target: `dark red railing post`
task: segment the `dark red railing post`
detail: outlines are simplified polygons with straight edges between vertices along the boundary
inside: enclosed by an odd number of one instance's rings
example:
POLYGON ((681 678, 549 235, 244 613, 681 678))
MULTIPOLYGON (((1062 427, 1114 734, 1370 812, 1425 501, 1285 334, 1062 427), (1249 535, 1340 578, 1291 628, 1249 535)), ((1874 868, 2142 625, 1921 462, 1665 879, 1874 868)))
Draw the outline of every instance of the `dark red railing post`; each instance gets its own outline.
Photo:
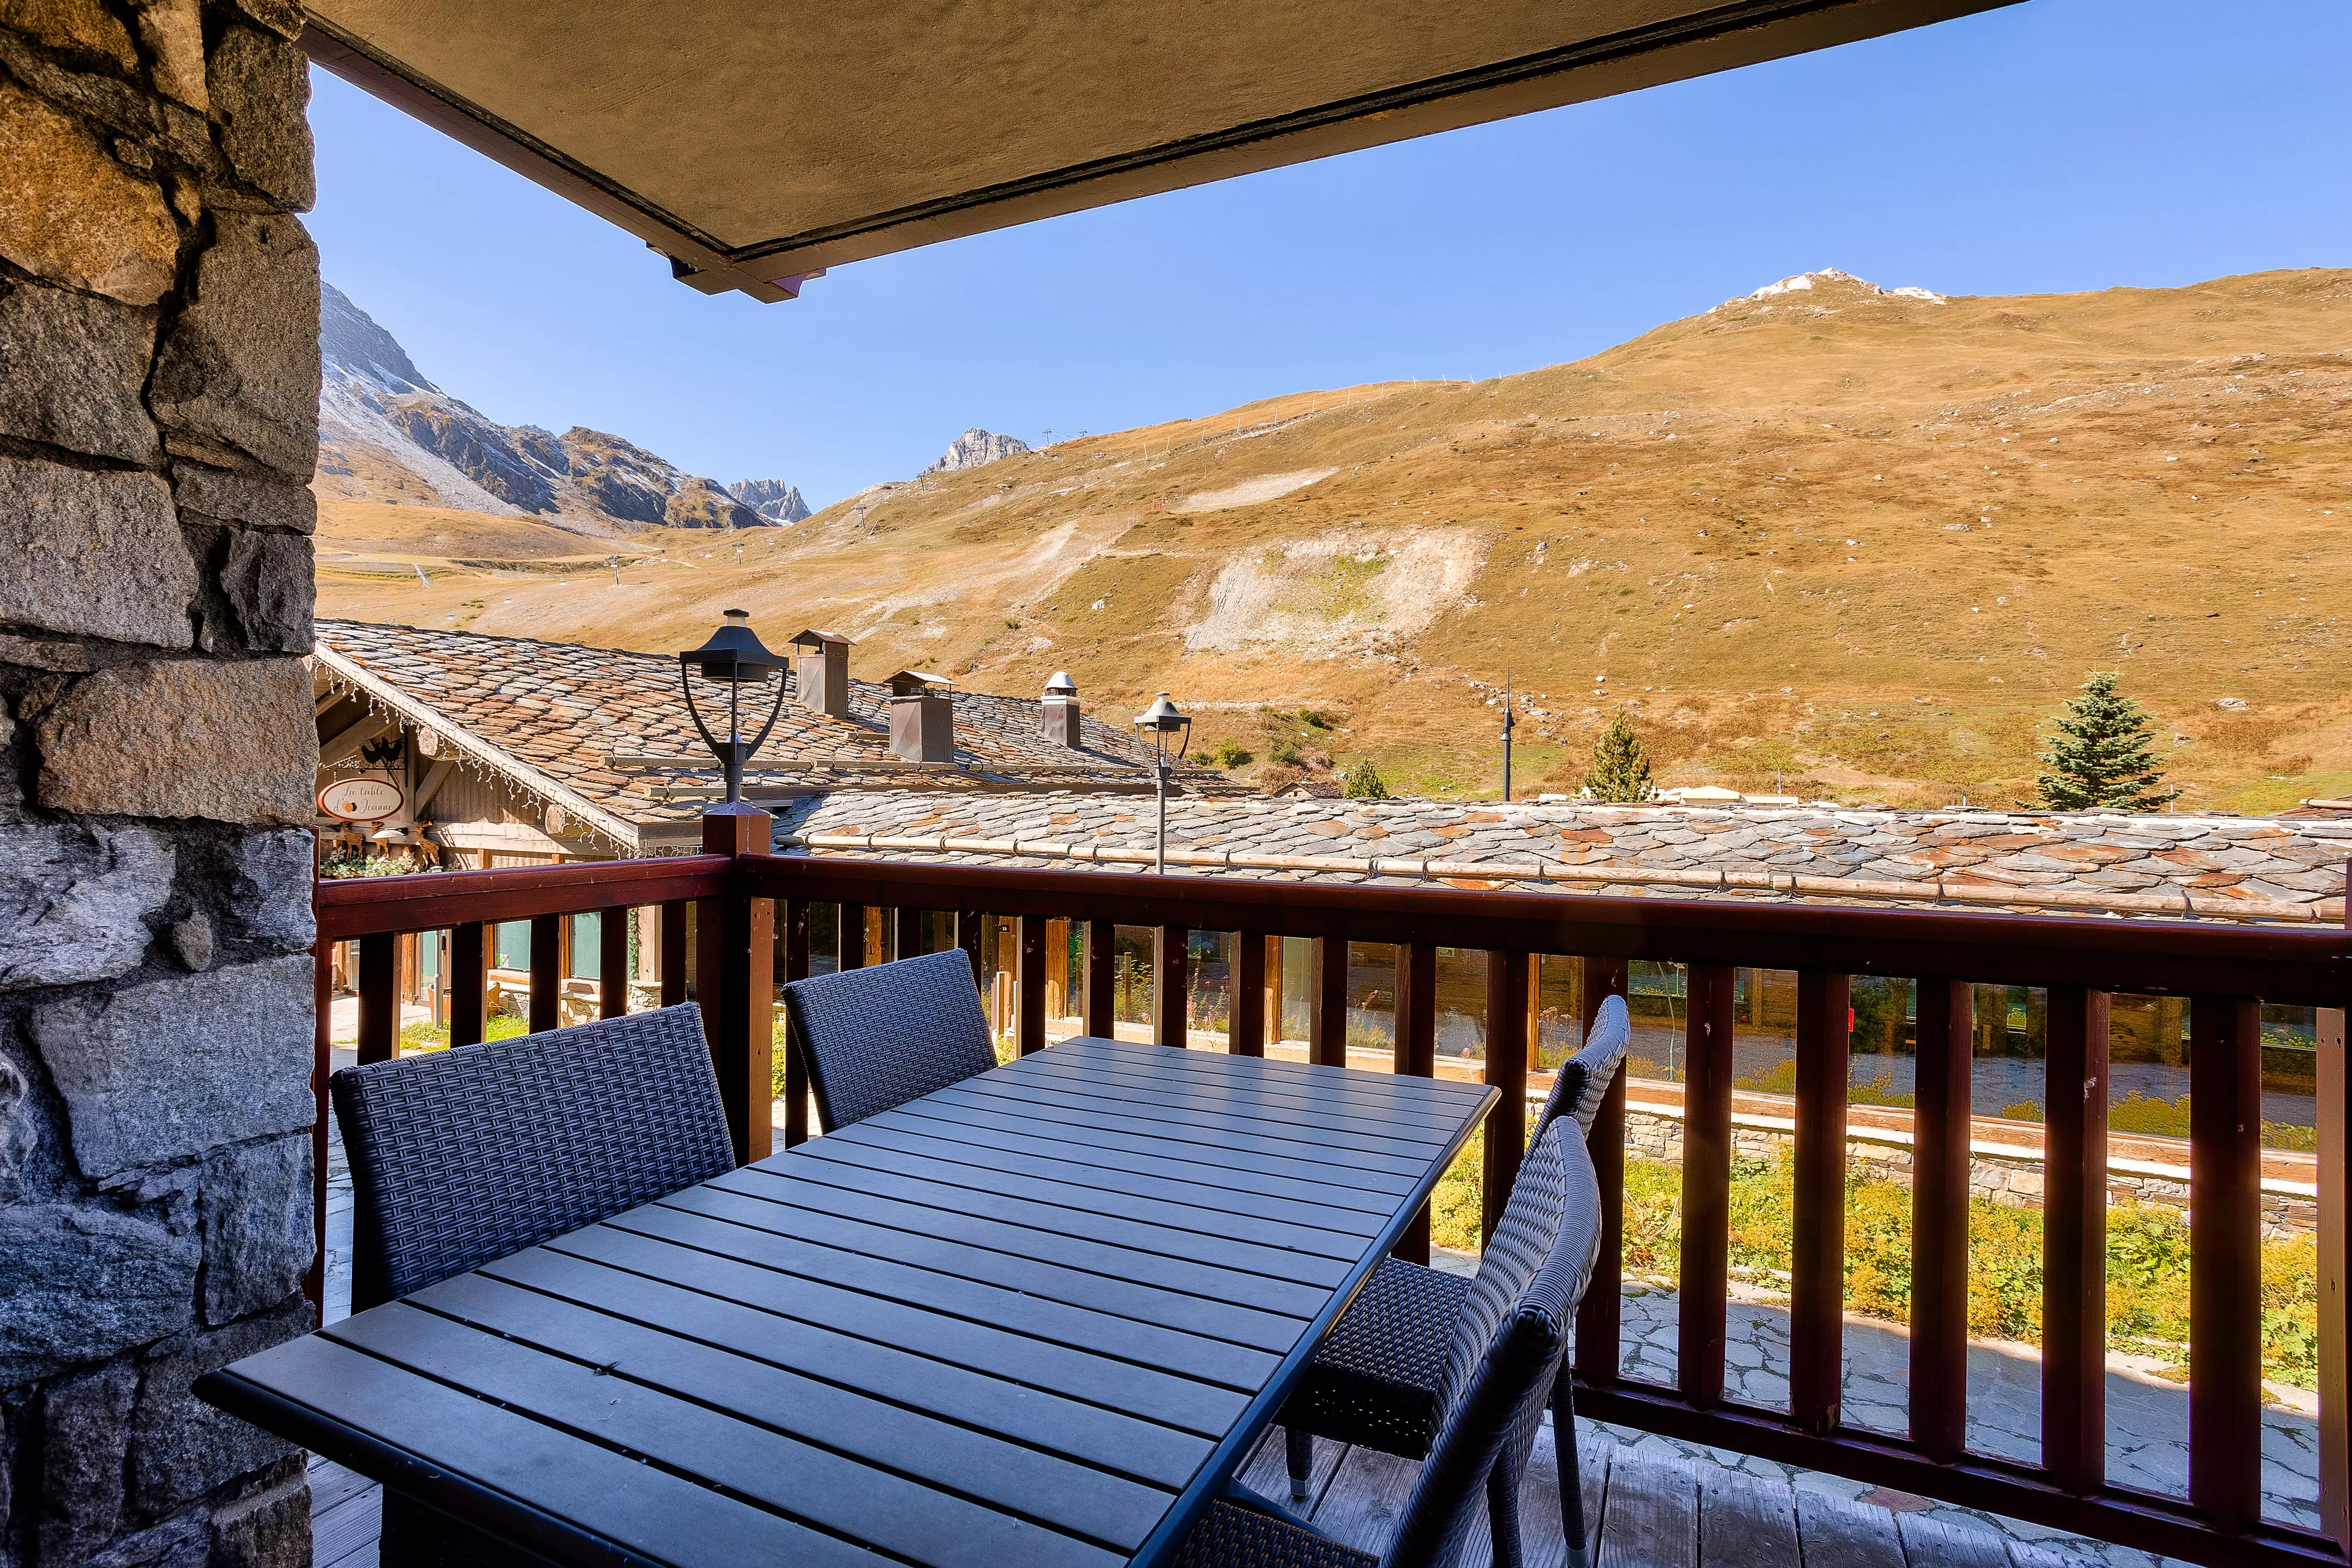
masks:
MULTIPOLYGON (((1392 1069, 1397 1074, 1427 1078, 1434 1075, 1435 947, 1428 942, 1397 943, 1395 969, 1397 983, 1392 1069)), ((1425 1203, 1394 1249, 1395 1257, 1426 1265, 1432 1251, 1431 1211, 1425 1203)))
POLYGON ((1265 940, 1263 934, 1243 930, 1234 936, 1234 956, 1232 967, 1232 1053, 1241 1056, 1264 1057, 1266 1034, 1265 997, 1265 940))
POLYGON ((564 917, 559 915, 541 915, 530 919, 529 942, 530 989, 527 1023, 533 1034, 559 1028, 562 989, 562 943, 564 917))
POLYGON ((2104 1485, 2106 1440, 2105 1282, 2109 994, 2079 987, 2053 987, 2047 993, 2044 1238, 2042 1422, 2042 1463, 2059 1486, 2079 1495, 2104 1485))
POLYGON ((1085 942, 1084 1030, 1087 1036, 1108 1039, 1116 1036, 1116 926, 1111 920, 1097 918, 1087 921, 1085 942))
POLYGON ((661 1002, 664 1007, 680 1005, 688 999, 688 904, 686 901, 671 901, 659 905, 657 924, 658 964, 661 1002))
POLYGON ((1850 979, 1846 975, 1808 970, 1800 972, 1796 1051, 1795 1154, 1790 1335, 1790 1415, 1801 1430, 1826 1437, 1840 1425, 1842 1407, 1847 1103, 1850 1084, 1850 979))
POLYGON ((598 1018, 612 1019, 627 1015, 629 1005, 628 950, 632 911, 625 906, 604 908, 597 913, 599 944, 598 1018))
POLYGON ((1973 986, 1937 977, 1917 982, 1910 1354, 1910 1435, 1927 1458, 1944 1464, 1958 1459, 1964 1448, 1967 1395, 1967 1306, 1973 986))
MULTIPOLYGON (((1591 1385, 1616 1382, 1621 1364, 1623 1153, 1626 1120, 1626 1072, 1620 1071, 1601 1103, 1588 1134, 1588 1145, 1595 1166, 1601 1212, 1601 1241, 1588 1287, 1579 1309, 1574 1354, 1576 1377, 1591 1385)), ((1600 1008, 1606 996, 1629 996, 1629 967, 1623 959, 1586 957, 1581 960, 1582 1038, 1589 1039, 1600 1008)))
POLYGON ((706 853, 732 855, 739 863, 720 894, 701 901, 697 918, 696 965, 698 998, 738 1164, 765 1159, 772 1150, 773 918, 772 900, 750 895, 742 860, 771 853, 772 822, 765 812, 740 807, 712 810, 702 817, 702 848, 706 853))
MULTIPOLYGON (((807 977, 810 971, 810 904, 803 899, 775 900, 776 916, 780 930, 778 946, 782 966, 779 987, 807 977)), ((806 1066, 790 1030, 786 1027, 784 1046, 783 1140, 788 1150, 806 1141, 808 1134, 808 1088, 806 1066)), ((775 1010, 780 1025, 784 1021, 781 1007, 775 1010)))
POLYGON ((1527 1135, 1528 1014, 1530 955, 1523 950, 1487 950, 1486 955, 1486 1081, 1499 1096, 1485 1127, 1481 1241, 1492 1240, 1523 1159, 1527 1135))
POLYGON ((922 929, 923 911, 916 907, 902 905, 896 908, 892 958, 898 959, 920 956, 924 950, 924 941, 922 929))
POLYGON ((451 926, 448 982, 450 1045, 454 1048, 481 1043, 487 1026, 487 975, 489 955, 489 927, 483 923, 463 923, 451 926))
POLYGON ((2189 1041, 2191 1166, 2189 1494, 2191 1502, 2219 1530, 2239 1533, 2259 1521, 2262 1500, 2261 1103, 2259 1004, 2252 998, 2200 995, 2191 998, 2189 1041))
POLYGON ((1189 929, 1182 925, 1162 925, 1157 930, 1155 946, 1155 977, 1153 991, 1154 1040, 1159 1045, 1185 1048, 1189 1020, 1189 929))
POLYGON ((1344 937, 1316 936, 1312 941, 1309 1021, 1309 1061, 1317 1065, 1347 1066, 1347 996, 1348 943, 1344 937))
POLYGON ((1685 1399, 1696 1408, 1709 1409, 1721 1402, 1725 1375, 1733 1058, 1736 987, 1734 969, 1718 965, 1693 965, 1688 967, 1678 1322, 1677 1384, 1685 1399))
POLYGON ((396 988, 396 936, 392 932, 364 935, 357 940, 359 989, 355 1058, 362 1064, 390 1061, 395 1052, 398 1030, 398 1001, 396 988))
POLYGON ((1018 952, 1016 972, 1017 1019, 1016 1040, 1020 1052, 1024 1055, 1043 1050, 1046 1045, 1045 1018, 1048 921, 1046 916, 1024 915, 1017 918, 1018 952))

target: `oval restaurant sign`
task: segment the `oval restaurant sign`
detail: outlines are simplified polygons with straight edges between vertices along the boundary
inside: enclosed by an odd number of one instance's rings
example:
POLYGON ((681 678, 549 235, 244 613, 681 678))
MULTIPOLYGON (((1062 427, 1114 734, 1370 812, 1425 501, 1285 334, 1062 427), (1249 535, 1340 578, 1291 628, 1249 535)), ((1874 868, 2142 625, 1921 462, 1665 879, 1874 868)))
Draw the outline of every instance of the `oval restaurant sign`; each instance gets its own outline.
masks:
POLYGON ((405 803, 404 792, 397 784, 386 779, 362 777, 335 781, 319 791, 317 800, 321 814, 341 821, 352 822, 379 821, 397 814, 405 803))

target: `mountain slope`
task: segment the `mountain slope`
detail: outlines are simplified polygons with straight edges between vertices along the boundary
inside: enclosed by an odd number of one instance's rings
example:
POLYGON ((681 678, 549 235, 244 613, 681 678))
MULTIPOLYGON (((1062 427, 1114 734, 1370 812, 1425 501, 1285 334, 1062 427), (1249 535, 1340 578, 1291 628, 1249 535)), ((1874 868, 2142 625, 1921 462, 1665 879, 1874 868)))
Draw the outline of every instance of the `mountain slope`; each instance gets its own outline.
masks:
MULTIPOLYGON (((1491 790, 1505 667, 1519 702, 1519 788, 1571 786, 1584 747, 1622 704, 1676 782, 1719 782, 1886 801, 2003 803, 2030 792, 2036 731, 2090 670, 2112 668, 2153 712, 2189 804, 2259 809, 2352 789, 2352 681, 2339 615, 2351 585, 2352 273, 2312 270, 2066 296, 1946 298, 1826 272, 1782 281, 1578 362, 1475 384, 1390 384, 1278 397, 1208 418, 1087 439, 864 494, 728 556, 674 554, 593 589, 514 582, 471 622, 483 629, 673 648, 740 603, 763 626, 824 624, 857 639, 860 673, 919 664, 981 689, 1027 693, 1065 666, 1103 713, 1169 690, 1202 719, 1194 741, 1374 757, 1395 781, 1438 793, 1491 790)), ((456 580, 338 611, 446 624, 481 588, 456 580)))
POLYGON ((425 379, 395 340, 338 288, 322 286, 320 444, 315 486, 323 499, 365 508, 369 503, 428 507, 496 516, 530 516, 565 531, 614 539, 644 528, 743 528, 796 520, 807 514, 795 488, 776 480, 743 481, 763 499, 751 502, 709 480, 685 474, 656 455, 617 436, 576 426, 560 435, 534 426, 501 426, 425 379))

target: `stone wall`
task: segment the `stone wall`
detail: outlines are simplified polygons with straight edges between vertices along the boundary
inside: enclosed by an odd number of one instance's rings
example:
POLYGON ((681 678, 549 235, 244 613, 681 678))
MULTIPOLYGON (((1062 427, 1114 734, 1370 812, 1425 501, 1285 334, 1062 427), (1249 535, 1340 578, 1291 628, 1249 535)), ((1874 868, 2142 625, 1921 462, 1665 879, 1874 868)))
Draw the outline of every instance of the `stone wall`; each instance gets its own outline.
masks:
POLYGON ((316 255, 296 213, 312 198, 300 10, 279 0, 0 0, 0 1568, 296 1567, 310 1555, 302 1455, 193 1399, 195 1376, 309 1326, 301 1279, 310 1261, 310 495, 318 384, 316 255))

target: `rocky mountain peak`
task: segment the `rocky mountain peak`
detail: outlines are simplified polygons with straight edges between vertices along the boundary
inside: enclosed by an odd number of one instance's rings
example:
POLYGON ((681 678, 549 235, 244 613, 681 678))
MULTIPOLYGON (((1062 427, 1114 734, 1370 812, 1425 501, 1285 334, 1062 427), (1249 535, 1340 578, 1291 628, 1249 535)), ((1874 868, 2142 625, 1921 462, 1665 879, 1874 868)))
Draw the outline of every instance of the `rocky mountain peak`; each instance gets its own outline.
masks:
POLYGON ((1016 438, 972 427, 951 442, 943 456, 924 471, 928 474, 956 471, 978 466, 1004 458, 1025 454, 1032 449, 1016 438))
POLYGON ((796 488, 774 479, 745 483, 762 487, 762 503, 748 503, 714 481, 688 474, 623 436, 575 425, 560 436, 537 426, 504 427, 425 380, 393 336, 337 287, 322 286, 320 331, 322 366, 317 485, 322 497, 425 505, 497 515, 531 514, 562 528, 606 537, 646 528, 739 528, 797 520, 809 513, 796 488))
POLYGON ((743 505, 751 507, 767 523, 787 527, 812 516, 811 511, 796 486, 778 479, 744 479, 728 487, 728 493, 743 505))
POLYGON ((1923 287, 1912 286, 1886 288, 1836 268, 1825 268, 1787 277, 1717 307, 1709 314, 1748 303, 1780 299, 1794 296, 1818 296, 1801 302, 1827 307, 1839 298, 1905 298, 1944 305, 1948 298, 1923 287))

